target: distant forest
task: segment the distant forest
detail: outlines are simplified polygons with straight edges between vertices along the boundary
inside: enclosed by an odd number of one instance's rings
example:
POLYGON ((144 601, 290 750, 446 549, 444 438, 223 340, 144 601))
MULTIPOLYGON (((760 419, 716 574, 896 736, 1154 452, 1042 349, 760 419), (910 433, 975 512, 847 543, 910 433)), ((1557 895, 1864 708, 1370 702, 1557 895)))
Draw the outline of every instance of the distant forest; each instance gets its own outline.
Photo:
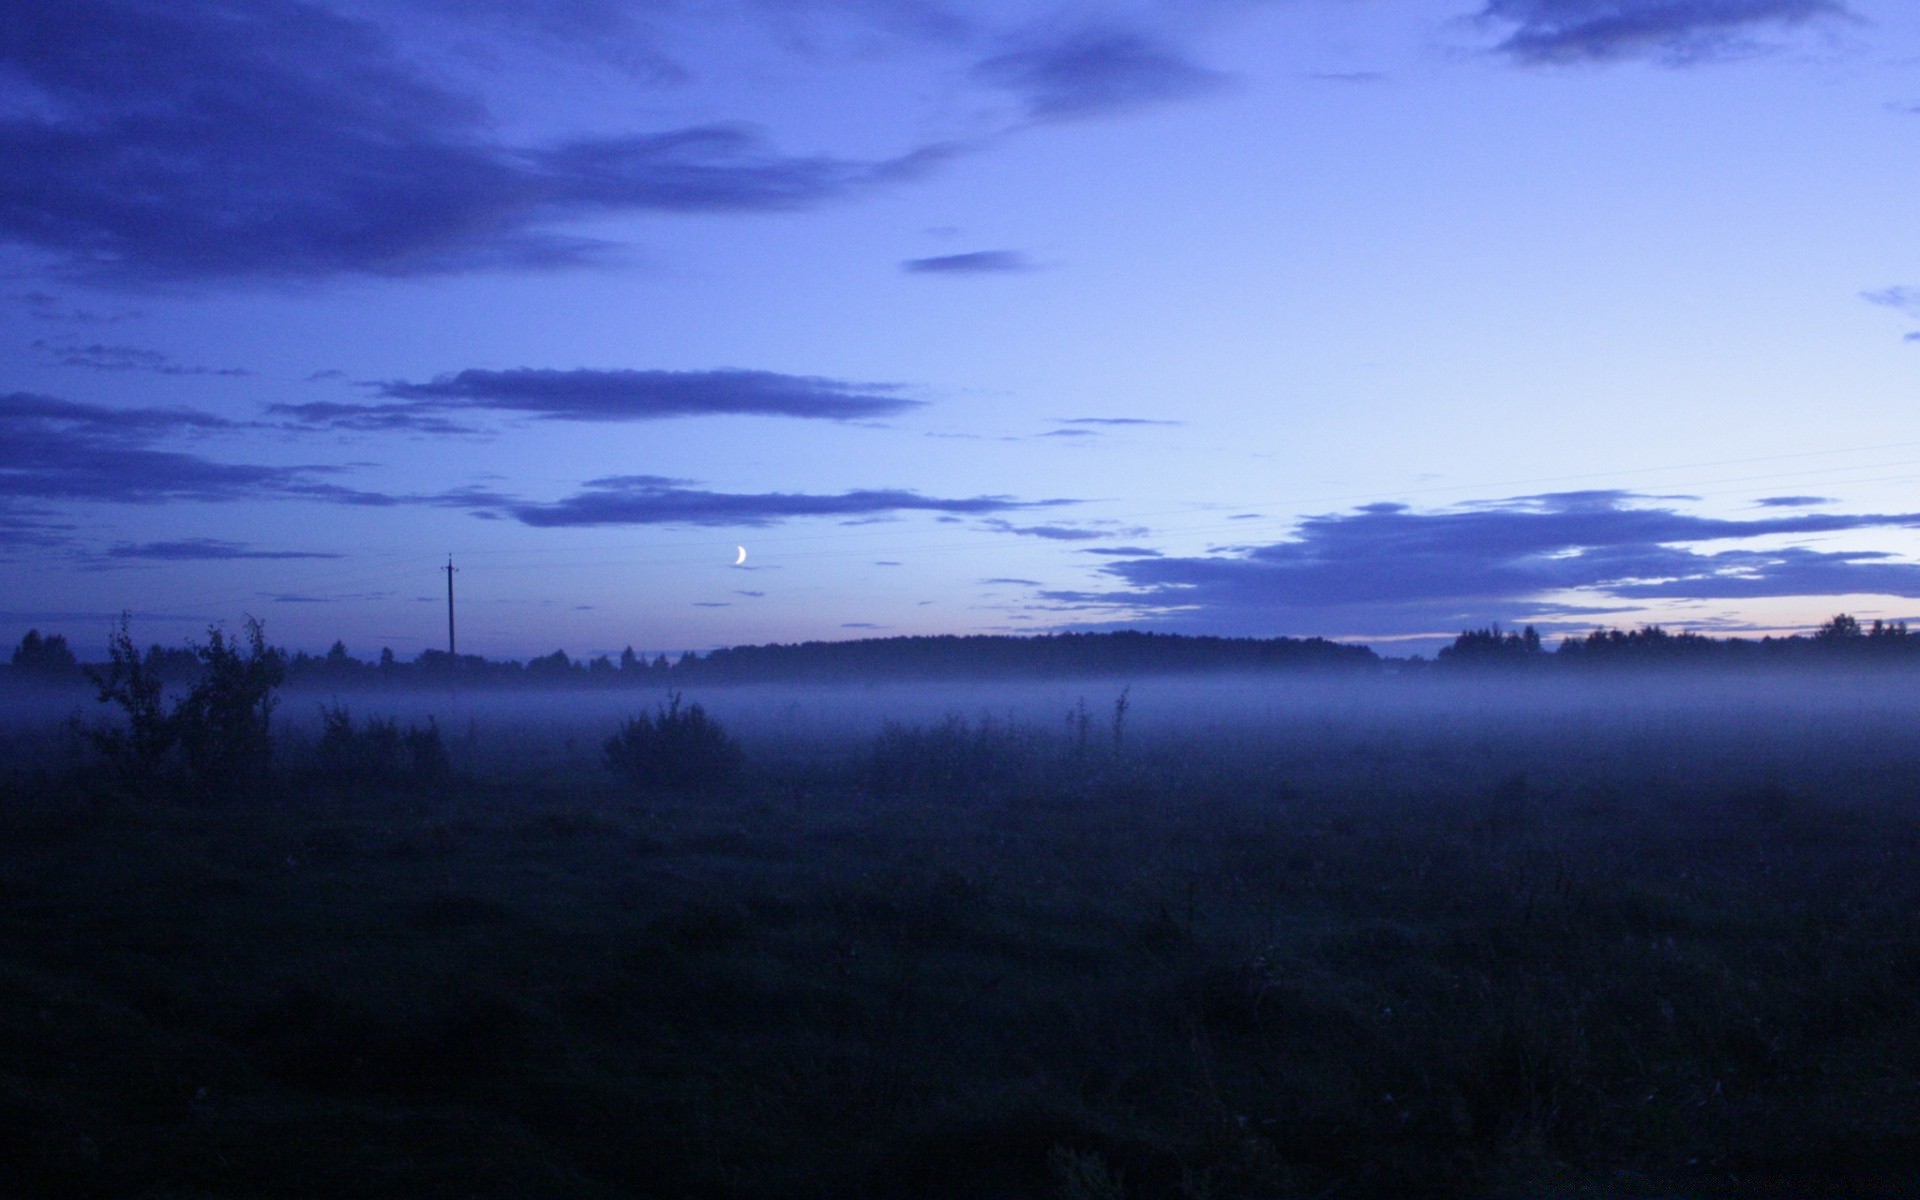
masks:
MULTIPOLYGON (((670 658, 633 652, 577 660, 560 650, 522 662, 428 650, 407 661, 385 648, 373 660, 358 659, 339 641, 324 655, 279 652, 288 684, 319 686, 553 685, 615 686, 794 681, 839 681, 1140 675, 1233 671, 1300 671, 1403 674, 1431 671, 1561 671, 1627 667, 1703 668, 1728 666, 1920 663, 1920 635, 1910 634, 1905 622, 1874 621, 1869 627, 1842 613, 1810 635, 1753 639, 1721 638, 1648 626, 1635 630, 1599 629, 1549 647, 1531 625, 1516 632, 1494 627, 1465 631, 1434 657, 1385 658, 1368 647, 1315 638, 1230 638, 1127 631, 1020 636, 919 636, 731 647, 670 658)), ((32 630, 12 651, 9 674, 18 680, 80 680, 85 670, 66 637, 32 630)), ((194 647, 154 645, 145 652, 144 666, 162 681, 186 682, 198 677, 204 663, 194 647)))

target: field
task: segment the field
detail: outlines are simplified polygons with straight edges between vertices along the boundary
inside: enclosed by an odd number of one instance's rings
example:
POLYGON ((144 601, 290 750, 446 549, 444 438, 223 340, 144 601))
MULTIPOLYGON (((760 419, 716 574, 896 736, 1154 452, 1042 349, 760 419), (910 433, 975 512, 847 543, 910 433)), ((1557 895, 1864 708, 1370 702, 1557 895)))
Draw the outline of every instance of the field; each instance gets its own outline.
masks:
POLYGON ((1026 1200, 1283 1197, 1905 1196, 1920 1164, 1920 687, 1900 679, 1810 676, 1686 682, 1200 681, 945 691, 717 689, 697 697, 742 746, 736 774, 657 791, 608 771, 602 743, 656 697, 346 696, 356 724, 327 744, 317 695, 285 698, 270 775, 238 797, 116 778, 59 719, 66 701, 15 698, 0 812, 0 1194, 75 1197, 909 1197, 1026 1200), (445 763, 408 760, 365 717, 397 713, 396 737, 434 713, 445 763))

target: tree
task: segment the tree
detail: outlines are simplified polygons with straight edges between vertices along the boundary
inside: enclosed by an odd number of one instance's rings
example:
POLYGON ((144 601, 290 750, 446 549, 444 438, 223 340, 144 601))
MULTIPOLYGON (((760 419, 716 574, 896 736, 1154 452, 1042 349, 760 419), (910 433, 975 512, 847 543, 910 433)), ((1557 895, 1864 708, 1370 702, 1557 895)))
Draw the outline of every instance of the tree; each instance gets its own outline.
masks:
POLYGON ((266 645, 262 622, 249 616, 244 625, 244 654, 241 638, 227 639, 219 627, 210 627, 207 642, 192 647, 205 669, 172 715, 191 776, 206 789, 220 796, 244 791, 263 779, 271 763, 271 716, 276 703, 272 692, 284 680, 284 655, 266 645))
POLYGON ((164 704, 164 683, 151 653, 143 658, 131 638, 126 616, 109 639, 106 668, 89 671, 103 703, 117 703, 126 715, 126 729, 104 726, 89 731, 90 739, 129 782, 153 784, 176 768, 184 768, 185 779, 210 796, 227 796, 248 790, 263 779, 270 765, 270 719, 276 703, 272 693, 284 677, 284 655, 266 645, 261 621, 248 617, 243 639, 229 639, 218 626, 210 627, 207 642, 190 647, 202 670, 187 692, 168 712, 164 704))
POLYGON ((53 634, 43 637, 37 629, 31 629, 23 638, 11 657, 12 666, 21 673, 52 678, 77 674, 79 667, 76 659, 63 635, 53 634))
POLYGON ((1858 620, 1850 615, 1843 613, 1835 616, 1815 633, 1815 638, 1828 643, 1838 643, 1851 641, 1865 636, 1858 620))

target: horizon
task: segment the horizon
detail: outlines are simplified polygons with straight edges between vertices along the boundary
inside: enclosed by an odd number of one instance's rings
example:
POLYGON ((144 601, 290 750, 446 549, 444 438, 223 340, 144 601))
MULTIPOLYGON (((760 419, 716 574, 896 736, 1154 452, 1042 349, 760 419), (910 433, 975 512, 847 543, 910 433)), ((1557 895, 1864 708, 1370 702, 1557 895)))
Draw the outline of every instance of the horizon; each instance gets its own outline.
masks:
POLYGON ((1912 166, 1920 138, 1920 13, 1887 0, 1460 0, 898 4, 883 0, 679 4, 286 0, 264 5, 22 0, 0 24, 0 346, 0 550, 10 581, 0 640, 58 631, 84 656, 127 611, 138 643, 174 645, 252 614, 287 648, 392 647, 403 659, 446 646, 444 562, 458 567, 459 650, 502 659, 884 638, 1115 631, 1323 639, 1427 658, 1466 629, 1536 627, 1548 641, 1646 625, 1746 639, 1811 632, 1833 615, 1920 622, 1920 440, 1899 438, 1920 369, 1920 254, 1908 250, 1912 166))

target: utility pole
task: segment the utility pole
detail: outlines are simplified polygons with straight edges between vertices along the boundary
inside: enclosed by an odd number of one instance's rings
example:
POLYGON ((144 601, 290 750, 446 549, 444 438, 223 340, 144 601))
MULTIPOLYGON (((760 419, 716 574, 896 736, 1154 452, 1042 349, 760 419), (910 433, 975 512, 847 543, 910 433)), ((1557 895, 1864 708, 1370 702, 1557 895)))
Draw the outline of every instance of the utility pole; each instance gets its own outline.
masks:
POLYGON ((447 575, 448 652, 450 658, 456 657, 455 642, 454 595, 454 576, 456 569, 450 554, 447 563, 443 569, 447 575))

